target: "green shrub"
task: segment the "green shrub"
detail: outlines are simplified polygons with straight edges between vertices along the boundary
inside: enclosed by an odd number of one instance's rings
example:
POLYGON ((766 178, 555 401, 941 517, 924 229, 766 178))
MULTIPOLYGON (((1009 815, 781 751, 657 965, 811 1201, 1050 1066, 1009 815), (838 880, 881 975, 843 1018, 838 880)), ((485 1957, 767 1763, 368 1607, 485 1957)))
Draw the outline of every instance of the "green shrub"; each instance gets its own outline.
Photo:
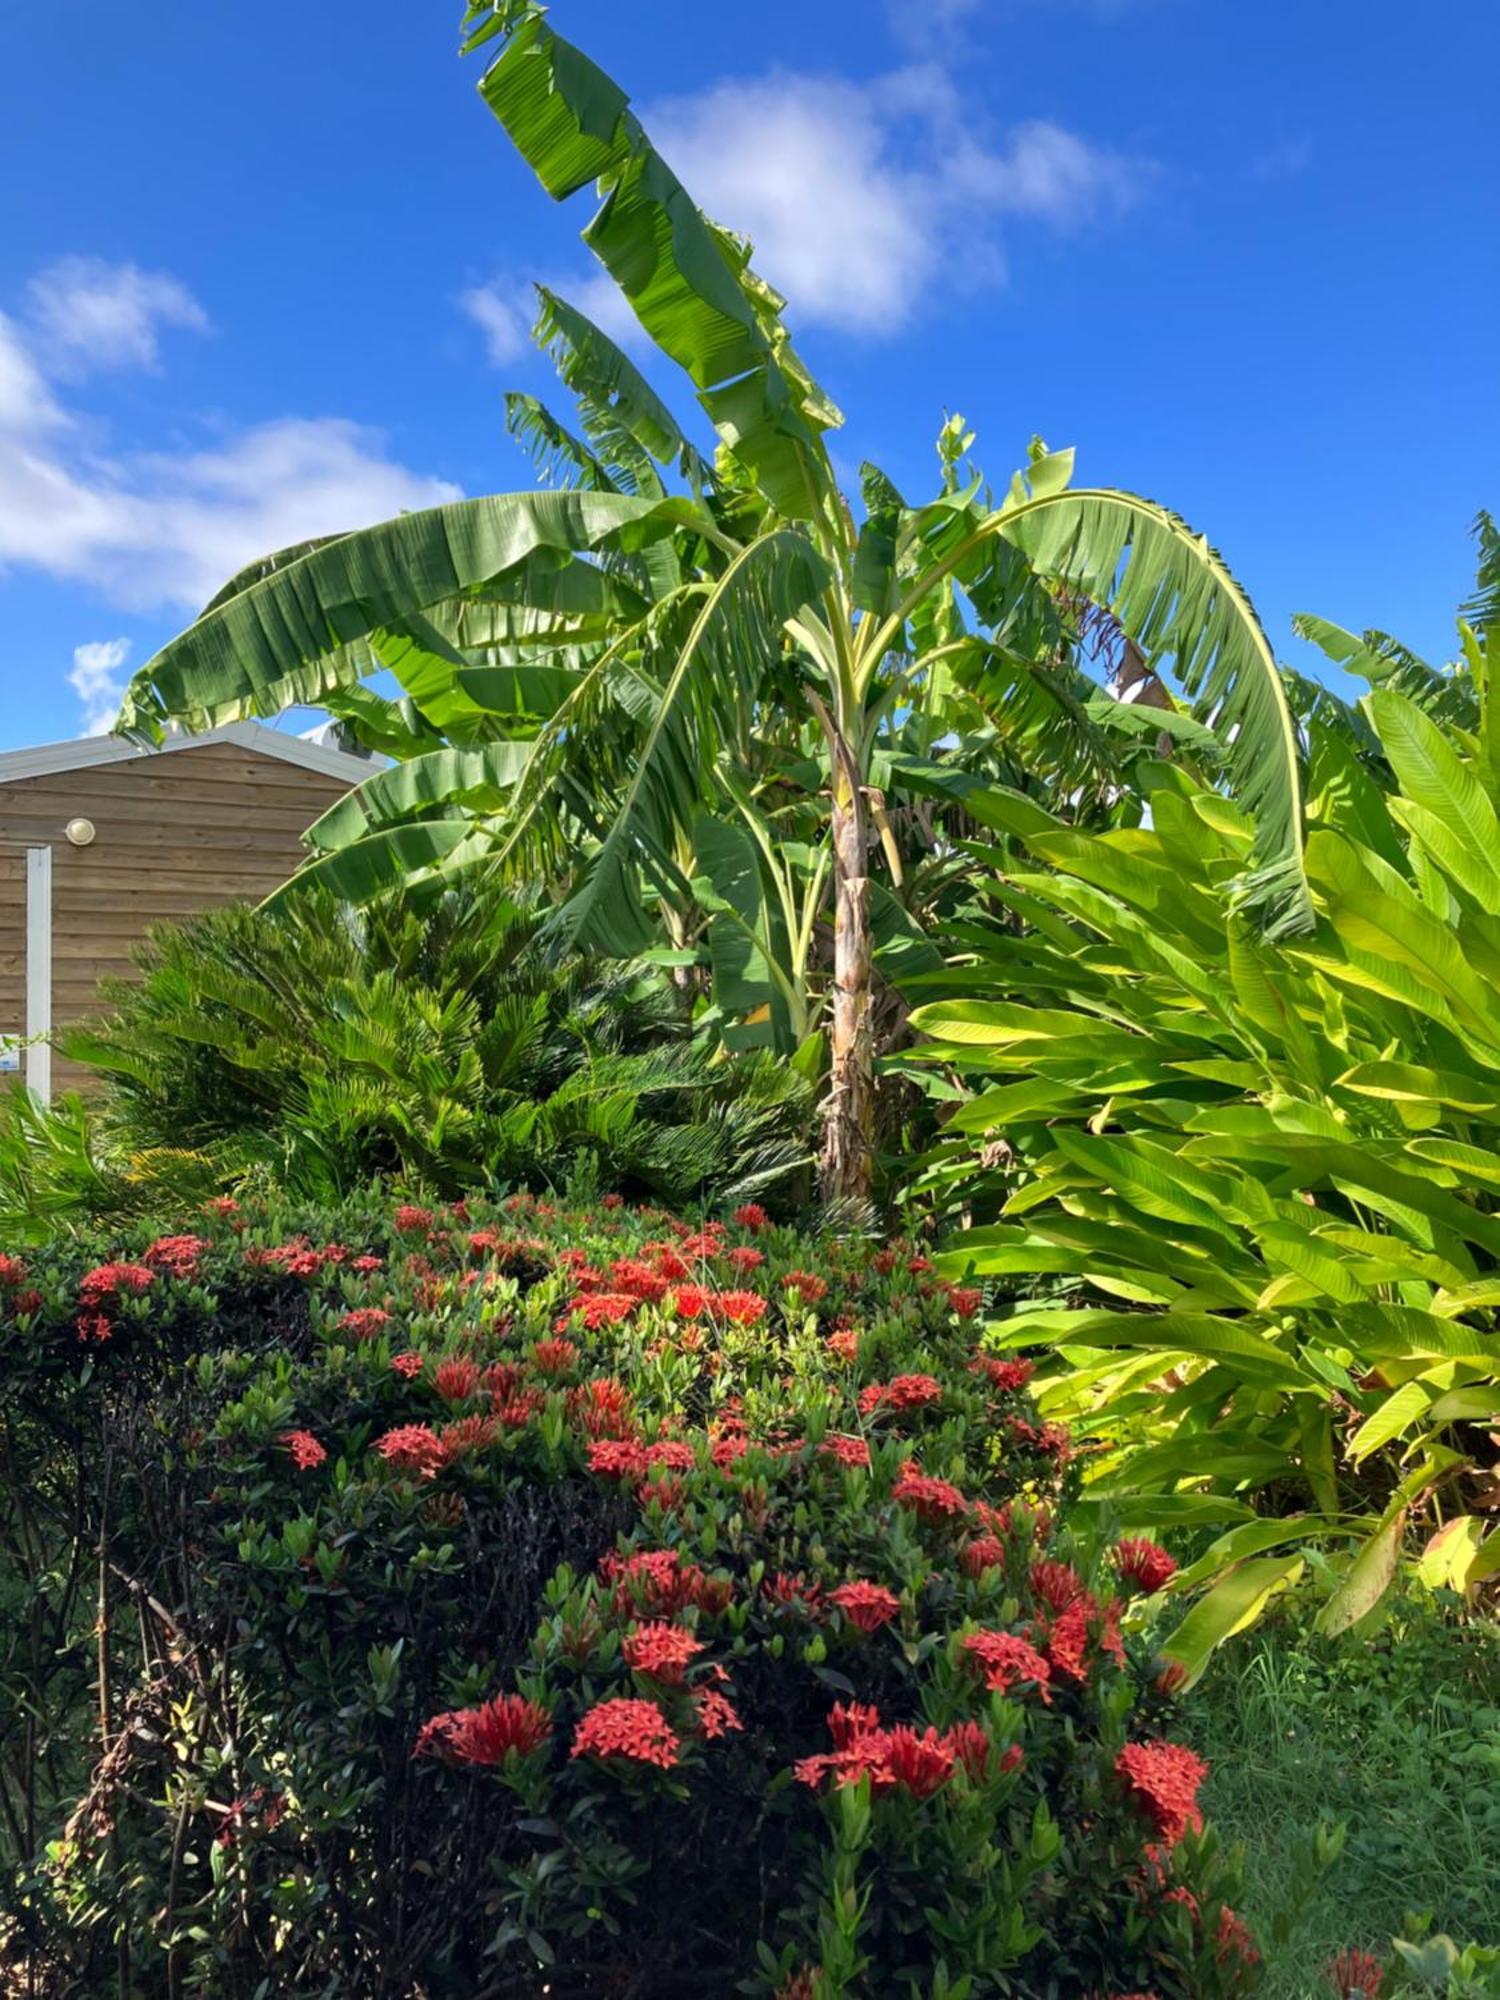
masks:
POLYGON ((609 1205, 579 1212, 516 1196, 499 1209, 357 1206, 302 1215, 228 1203, 186 1233, 149 1241, 140 1230, 41 1252, 0 1270, 0 1409, 11 1483, 0 1499, 6 1601, 34 1614, 0 1678, 11 1953, 47 1993, 600 1994, 1124 1996, 1209 2000, 1255 1989, 1256 1952, 1227 1904, 1236 1874, 1196 1815, 1199 1762, 1173 1742, 1174 1698, 1140 1634, 1137 1599, 1170 1569, 1153 1543, 1108 1549, 1068 1529, 1069 1441, 1029 1403, 1026 1365, 976 1351, 977 1294, 949 1290, 906 1245, 800 1237, 744 1207, 731 1228, 609 1205))
POLYGON ((1412 701, 1383 690, 1366 704, 1397 789, 1383 794, 1340 736, 1315 731, 1307 857, 1317 928, 1270 943, 1237 914, 1252 829, 1222 797, 1158 766, 1149 828, 1079 834, 1023 799, 1010 802, 1011 829, 1038 865, 997 881, 995 903, 1027 922, 1024 942, 997 926, 967 934, 970 959, 951 979, 970 999, 934 1001, 914 1017, 958 1075, 997 1080, 957 1110, 934 1184, 980 1225, 955 1239, 942 1268, 1033 1284, 1040 1294, 1007 1332, 1018 1345, 1050 1344, 1065 1357, 1042 1402, 1093 1440, 1089 1493, 1137 1522, 1213 1524, 1230 1530, 1183 1584, 1234 1571, 1171 1649, 1196 1670, 1209 1646, 1300 1573, 1307 1538, 1347 1537, 1358 1549, 1323 1615, 1330 1630, 1356 1624, 1378 1600, 1410 1548, 1427 1583, 1472 1592, 1500 1569, 1500 1540, 1481 1512, 1493 1478, 1500 1253, 1500 784, 1487 733, 1442 732, 1412 701))
POLYGON ((811 1145, 811 1086, 794 1070, 757 1055, 732 1063, 692 1037, 692 1024, 668 975, 651 966, 555 962, 535 942, 536 919, 489 891, 453 891, 421 910, 397 902, 359 913, 314 894, 275 910, 228 908, 155 931, 140 953, 141 980, 106 982, 112 1014, 62 1036, 65 1053, 92 1066, 101 1082, 86 1112, 74 1102, 45 1119, 16 1107, 0 1133, 0 1203, 34 1238, 67 1214, 128 1213, 257 1177, 301 1198, 334 1199, 382 1175, 445 1195, 475 1184, 556 1188, 578 1178, 677 1203, 790 1189, 811 1145))

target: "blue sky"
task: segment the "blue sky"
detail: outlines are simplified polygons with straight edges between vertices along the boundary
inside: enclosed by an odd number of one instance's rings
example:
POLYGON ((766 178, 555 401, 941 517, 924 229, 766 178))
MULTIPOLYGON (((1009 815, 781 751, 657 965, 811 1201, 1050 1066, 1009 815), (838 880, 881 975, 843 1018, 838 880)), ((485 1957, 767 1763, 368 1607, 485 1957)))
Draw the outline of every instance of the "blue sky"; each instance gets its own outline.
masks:
MULTIPOLYGON (((1493 225, 1500 152, 1487 84, 1500 54, 1500 10, 1481 0, 1421 10, 1370 0, 905 0, 764 0, 751 12, 664 0, 558 0, 551 18, 629 88, 666 154, 711 213, 757 238, 759 268, 786 292, 798 343, 851 419, 837 450, 849 470, 870 455, 918 498, 934 477, 933 440, 945 411, 960 410, 978 432, 977 460, 1001 483, 1034 433, 1078 447, 1081 478, 1139 489, 1181 510, 1226 552, 1288 658, 1314 665, 1287 630, 1295 609, 1392 630, 1441 659, 1471 568, 1466 528, 1477 506, 1500 510, 1500 238, 1493 225)), ((600 288, 576 239, 591 203, 549 204, 472 92, 478 68, 455 59, 457 5, 371 0, 360 8, 264 0, 250 13, 215 0, 157 0, 113 14, 55 7, 12 10, 0 79, 0 183, 11 191, 0 262, 0 747, 75 735, 106 718, 119 684, 240 562, 288 540, 451 496, 529 483, 501 425, 504 387, 548 388, 548 369, 525 349, 530 280, 541 277, 598 308, 600 288)))

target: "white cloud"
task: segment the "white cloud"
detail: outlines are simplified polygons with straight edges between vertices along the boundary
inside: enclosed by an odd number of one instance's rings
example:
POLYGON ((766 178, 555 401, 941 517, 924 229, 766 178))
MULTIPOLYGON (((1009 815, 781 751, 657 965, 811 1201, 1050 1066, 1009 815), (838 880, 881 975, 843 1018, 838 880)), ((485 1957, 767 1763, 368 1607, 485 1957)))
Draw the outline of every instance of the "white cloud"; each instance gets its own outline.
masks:
POLYGON ((54 427, 62 421, 62 415, 14 323, 0 312, 0 434, 23 431, 35 432, 54 427))
POLYGON ((462 497, 454 484, 410 470, 392 457, 381 432, 342 418, 292 416, 223 434, 208 449, 107 455, 98 448, 99 425, 89 411, 59 402, 45 372, 51 353, 0 314, 0 567, 19 565, 98 589, 110 602, 129 610, 196 610, 243 563, 310 535, 339 531, 462 497))
POLYGON ((28 289, 30 313, 38 346, 55 371, 76 377, 97 371, 135 368, 155 371, 159 363, 159 331, 165 326, 205 332, 210 322, 189 289, 171 274, 145 271, 132 263, 112 264, 95 257, 72 256, 58 260, 32 278, 28 289))
POLYGON ((794 324, 820 323, 867 335, 894 331, 925 308, 937 290, 994 283, 1004 275, 1004 226, 1019 219, 1066 230, 1118 212, 1138 199, 1156 173, 1151 163, 1100 147, 1056 124, 1039 119, 1018 125, 999 143, 981 139, 946 70, 927 63, 899 70, 864 84, 791 72, 722 84, 697 98, 670 100, 648 112, 647 125, 664 156, 710 214, 752 238, 757 269, 788 296, 794 324))
POLYGON ((80 733, 87 736, 106 734, 112 726, 124 695, 124 681, 121 675, 130 651, 130 640, 122 638, 80 644, 73 651, 73 666, 67 677, 83 706, 83 726, 80 733))
POLYGON ((488 359, 496 366, 506 366, 525 354, 529 345, 529 319, 508 294, 513 288, 496 283, 472 286, 460 294, 459 303, 464 312, 483 332, 488 359))

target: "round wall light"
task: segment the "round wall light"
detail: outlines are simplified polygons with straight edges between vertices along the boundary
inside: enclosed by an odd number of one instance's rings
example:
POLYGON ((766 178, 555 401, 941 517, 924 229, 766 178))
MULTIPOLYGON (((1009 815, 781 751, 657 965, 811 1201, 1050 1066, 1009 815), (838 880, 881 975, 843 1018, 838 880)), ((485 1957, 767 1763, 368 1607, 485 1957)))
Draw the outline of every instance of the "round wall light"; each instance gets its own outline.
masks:
POLYGON ((78 817, 67 822, 65 830, 67 840, 76 847, 86 847, 96 839, 96 830, 94 825, 88 818, 78 817))

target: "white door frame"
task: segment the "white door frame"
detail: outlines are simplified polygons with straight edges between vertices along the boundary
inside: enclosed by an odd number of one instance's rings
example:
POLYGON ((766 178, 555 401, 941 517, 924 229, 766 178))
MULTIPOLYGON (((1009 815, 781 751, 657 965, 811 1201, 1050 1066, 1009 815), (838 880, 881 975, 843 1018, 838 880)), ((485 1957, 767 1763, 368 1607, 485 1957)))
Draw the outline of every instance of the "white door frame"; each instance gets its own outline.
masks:
POLYGON ((41 1104, 50 1104, 52 1092, 52 1051, 49 1040, 52 1024, 52 848, 46 845, 27 848, 26 949, 26 1020, 25 1077, 28 1088, 41 1104))

